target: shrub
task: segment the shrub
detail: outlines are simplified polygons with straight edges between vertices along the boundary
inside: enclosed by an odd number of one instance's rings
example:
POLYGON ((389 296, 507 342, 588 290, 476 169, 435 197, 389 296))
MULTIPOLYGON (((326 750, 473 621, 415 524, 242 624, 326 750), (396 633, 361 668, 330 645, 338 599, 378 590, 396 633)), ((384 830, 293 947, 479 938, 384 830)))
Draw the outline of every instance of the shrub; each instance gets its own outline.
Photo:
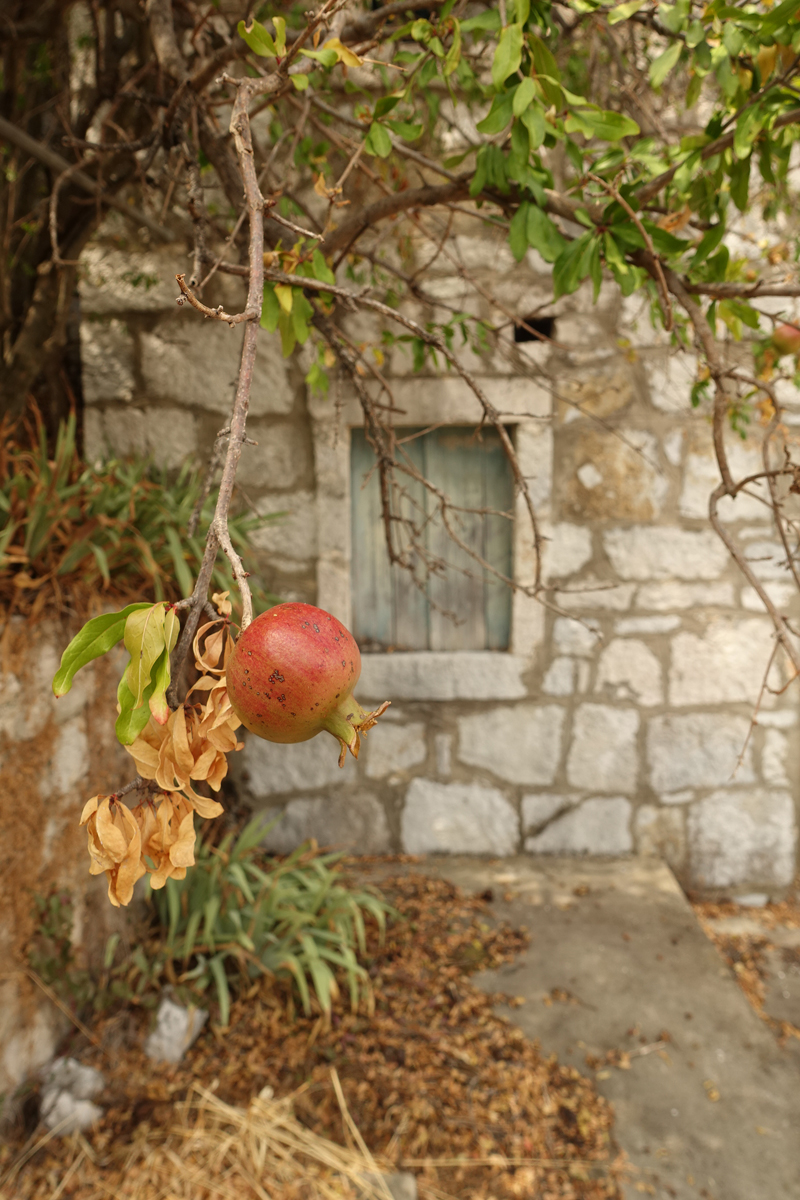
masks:
MULTIPOLYGON (((127 599, 141 599, 143 587, 158 600, 174 601, 190 594, 202 556, 204 536, 188 536, 186 530, 202 489, 202 472, 186 463, 174 478, 144 458, 112 459, 91 467, 81 460, 76 450, 74 414, 59 427, 53 458, 49 457, 42 421, 26 425, 27 445, 0 426, 0 603, 36 615, 51 601, 60 604, 66 592, 78 609, 90 608, 102 594, 127 599)), ((228 521, 233 542, 240 554, 247 551, 250 532, 282 513, 262 517, 234 516, 228 521)), ((212 579, 218 591, 234 590, 228 562, 220 555, 212 579)), ((204 531, 213 514, 213 497, 204 499, 197 527, 204 531)), ((265 608, 276 599, 254 588, 254 600, 265 608)))
POLYGON ((306 844, 284 860, 265 860, 259 846, 268 827, 258 815, 237 836, 226 835, 218 846, 201 843, 195 865, 181 882, 170 878, 164 889, 150 893, 165 936, 159 951, 167 974, 201 992, 215 984, 223 1026, 229 1022, 230 984, 268 975, 293 981, 306 1015, 311 1011, 312 992, 326 1017, 339 993, 336 973, 345 978, 354 1010, 362 998, 371 999, 370 979, 355 953, 366 953, 365 915, 373 917, 383 937, 386 916, 393 911, 376 893, 344 887, 334 865, 342 855, 318 853, 306 844))

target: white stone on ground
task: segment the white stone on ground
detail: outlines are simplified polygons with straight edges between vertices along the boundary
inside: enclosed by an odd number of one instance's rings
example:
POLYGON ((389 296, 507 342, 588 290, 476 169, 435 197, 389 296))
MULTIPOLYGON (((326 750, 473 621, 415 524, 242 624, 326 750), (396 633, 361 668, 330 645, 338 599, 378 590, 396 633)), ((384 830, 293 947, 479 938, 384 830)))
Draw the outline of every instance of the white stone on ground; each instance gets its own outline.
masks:
POLYGON ((161 999, 156 1015, 156 1027, 145 1041, 144 1048, 146 1055, 153 1060, 178 1063, 200 1034, 208 1018, 208 1010, 196 1008, 187 1008, 165 996, 161 999))
POLYGON ((103 1109, 92 1101, 102 1090, 105 1084, 100 1072, 71 1058, 57 1058, 45 1069, 41 1097, 41 1117, 48 1129, 64 1136, 89 1129, 103 1116, 103 1109))

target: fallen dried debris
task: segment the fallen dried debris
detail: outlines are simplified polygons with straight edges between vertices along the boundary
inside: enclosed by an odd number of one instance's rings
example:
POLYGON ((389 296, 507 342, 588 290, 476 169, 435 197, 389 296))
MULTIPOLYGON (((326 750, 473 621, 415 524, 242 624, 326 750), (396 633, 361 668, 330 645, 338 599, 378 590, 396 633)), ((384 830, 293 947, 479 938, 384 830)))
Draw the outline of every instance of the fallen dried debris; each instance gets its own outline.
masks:
MULTIPOLYGON (((106 1050, 84 1045, 80 1058, 102 1067, 110 1084, 102 1099, 108 1113, 99 1127, 84 1136, 43 1146, 15 1176, 12 1200, 45 1200, 55 1191, 71 1200, 97 1200, 108 1195, 143 1200, 170 1192, 135 1188, 135 1171, 156 1156, 161 1171, 171 1161, 176 1175, 167 1185, 177 1197, 197 1200, 235 1193, 238 1200, 277 1195, 249 1168, 233 1186, 231 1160, 198 1141, 189 1158, 194 1191, 182 1192, 185 1169, 173 1160, 176 1130, 212 1120, 211 1100, 245 1115, 266 1087, 278 1100, 290 1096, 292 1116, 310 1136, 350 1146, 356 1129, 383 1169, 415 1171, 421 1197, 457 1196, 461 1200, 496 1200, 536 1196, 538 1200, 617 1200, 622 1163, 611 1140, 612 1110, 585 1076, 549 1057, 491 1009, 494 1000, 469 983, 469 973, 510 960, 525 946, 525 934, 490 922, 485 901, 466 897, 446 881, 412 874, 381 880, 382 891, 406 919, 393 922, 381 948, 374 936, 368 966, 374 994, 374 1014, 340 1012, 329 1022, 295 1015, 281 993, 260 981, 233 1005, 229 1029, 211 1025, 180 1065, 156 1067, 140 1049, 146 1022, 138 1019, 135 1039, 124 1035, 131 1010, 107 1019, 95 1029, 106 1050), (330 1069, 342 1080, 339 1102, 330 1069), (353 1116, 351 1125, 343 1116, 342 1102, 353 1116)), ((316 1197, 326 1194, 311 1176, 293 1193, 282 1189, 280 1196, 316 1197)), ((245 1138, 248 1119, 225 1110, 227 1120, 240 1123, 245 1138)))

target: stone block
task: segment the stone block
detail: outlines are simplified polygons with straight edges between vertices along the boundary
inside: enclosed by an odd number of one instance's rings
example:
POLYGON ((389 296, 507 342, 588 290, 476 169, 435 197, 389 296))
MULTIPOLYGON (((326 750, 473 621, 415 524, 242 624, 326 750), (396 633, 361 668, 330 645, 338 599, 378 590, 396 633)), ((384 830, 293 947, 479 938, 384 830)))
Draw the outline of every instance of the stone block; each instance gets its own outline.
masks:
MULTIPOLYGON (((785 614, 793 605, 797 592, 795 584, 789 581, 770 580, 765 584, 765 589, 770 598, 780 612, 785 614)), ((740 598, 742 607, 750 611, 763 613, 765 610, 763 602, 758 593, 750 585, 741 589, 740 598)), ((758 564, 752 563, 758 573, 758 564)))
POLYGON ((684 431, 680 429, 676 429, 669 432, 662 440, 662 444, 666 458, 671 465, 677 467, 681 466, 684 435, 684 431))
MULTIPOLYGON (((709 497, 720 481, 720 473, 711 442, 711 431, 704 428, 701 436, 699 430, 693 437, 687 452, 683 469, 683 480, 679 503, 679 512, 685 517, 704 520, 708 517, 709 497)), ((718 514, 723 521, 760 520, 766 510, 763 502, 768 496, 765 484, 757 482, 750 485, 734 499, 725 496, 718 504, 718 514)), ((726 447, 730 466, 734 479, 740 479, 763 470, 760 448, 751 437, 747 443, 729 439, 726 447)))
POLYGON ((459 718, 459 761, 484 769, 509 782, 528 784, 548 784, 554 780, 560 760, 562 731, 566 712, 560 707, 523 704, 475 713, 459 718))
POLYGON ((377 779, 392 775, 397 772, 405 772, 410 768, 424 761, 427 753, 424 724, 420 723, 401 725, 384 724, 382 722, 365 737, 366 773, 368 777, 377 779))
POLYGON ((187 457, 196 453, 198 441, 196 418, 186 410, 157 407, 144 410, 130 407, 124 409, 111 407, 104 412, 101 426, 90 429, 91 441, 87 446, 87 456, 94 457, 137 455, 151 455, 157 465, 172 469, 178 467, 187 457))
POLYGON ((644 359, 645 371, 648 383, 651 402, 660 411, 670 414, 689 414, 691 410, 691 389, 695 381, 697 370, 697 359, 695 355, 685 353, 674 355, 662 353, 644 359))
POLYGON ((788 787, 790 783, 787 770, 787 763, 789 751, 789 741, 786 735, 775 728, 766 730, 763 744, 761 757, 763 778, 768 783, 774 786, 788 787))
POLYGON ((742 790, 720 790, 697 802, 689 810, 688 835, 691 884, 698 887, 719 888, 746 886, 757 888, 784 887, 791 883, 794 875, 797 831, 792 797, 788 791, 755 788, 742 790))
POLYGON ((729 582, 703 583, 685 583, 674 581, 648 584, 639 589, 636 599, 636 608, 655 611, 682 610, 709 607, 731 607, 736 603, 733 585, 729 582))
POLYGON ((288 489, 298 486, 311 473, 311 453, 302 427, 286 421, 280 421, 258 426, 248 426, 248 433, 258 444, 244 446, 236 481, 246 488, 274 490, 278 487, 288 489))
POLYGON ((179 290, 175 281, 176 270, 182 269, 180 257, 174 247, 156 251, 137 252, 135 256, 129 251, 116 250, 96 244, 87 246, 82 255, 79 288, 82 312, 103 315, 112 313, 174 311, 179 290))
POLYGON ((575 660, 569 657, 558 657, 553 660, 544 677, 541 689, 548 695, 557 696, 567 696, 572 695, 575 689, 575 671, 576 665, 575 660))
POLYGON ((635 846, 637 854, 660 857, 665 860, 676 870, 682 869, 686 855, 686 841, 684 812, 678 808, 663 809, 653 805, 644 805, 636 810, 633 823, 635 846))
POLYGON ((623 618, 615 623, 615 633, 622 635, 639 634, 660 634, 670 632, 679 627, 681 623, 680 617, 671 615, 664 616, 623 618))
POLYGON ((695 713, 688 715, 670 714, 651 718, 647 730, 648 781, 656 792, 678 792, 681 788, 718 787, 730 782, 741 784, 753 782, 752 746, 748 745, 742 764, 732 780, 733 773, 745 745, 750 725, 748 718, 728 713, 695 713))
POLYGON ((359 700, 381 701, 390 697, 394 700, 518 700, 528 693, 521 676, 528 664, 521 656, 500 652, 411 652, 406 653, 362 655, 362 673, 357 690, 359 700))
POLYGON ((558 606, 569 611, 586 611, 597 609, 612 611, 626 611, 630 606, 635 590, 634 584, 622 584, 613 580, 599 580, 594 577, 590 577, 575 585, 572 590, 561 590, 556 595, 558 606))
POLYGON ((673 526, 639 526, 610 530, 603 535, 604 546, 614 569, 620 578, 644 581, 674 578, 693 581, 718 578, 729 561, 728 550, 712 530, 692 531, 673 526))
POLYGON ((580 371, 573 374, 563 374, 559 377, 556 392, 558 399, 558 421, 563 424, 568 424, 583 417, 596 417, 605 418, 626 408, 636 398, 632 370, 628 364, 616 361, 596 367, 592 372, 580 371))
POLYGON ((156 1015, 156 1026, 144 1043, 145 1054, 152 1060, 161 1062, 178 1063, 200 1034, 209 1016, 208 1010, 197 1008, 190 1008, 175 1002, 165 995, 161 1000, 156 1015))
POLYGON ((511 855, 517 851, 519 839, 518 816, 510 802, 499 790, 475 783, 467 784, 456 783, 444 784, 417 777, 410 785, 401 819, 401 839, 403 851, 407 853, 449 853, 511 855))
POLYGON ((66 796, 85 775, 88 769, 90 758, 85 715, 78 715, 60 726, 54 743, 51 763, 46 778, 45 789, 52 789, 66 796))
POLYGON ((548 580, 565 578, 578 572, 589 562, 592 556, 592 542, 591 531, 585 527, 561 521, 546 532, 546 542, 543 557, 543 567, 544 575, 548 580))
POLYGON ((567 762, 567 777, 571 786, 596 791, 633 791, 636 785, 638 770, 636 740, 639 727, 639 715, 634 709, 616 708, 587 702, 578 708, 575 715, 572 740, 567 762))
POLYGON ((562 617, 557 617, 554 624, 553 633, 553 642, 559 653, 564 654, 583 656, 591 656, 602 643, 600 634, 596 628, 596 622, 583 622, 562 617))
POLYGON ((450 776, 452 768, 452 746, 453 740, 452 735, 445 733, 436 733, 434 740, 434 744, 436 760, 436 766, 437 774, 441 777, 446 778, 450 776))
POLYGON ((525 850, 534 853, 561 854, 591 854, 601 856, 629 854, 633 847, 630 825, 631 803, 623 797, 608 798, 592 798, 554 819, 539 834, 525 839, 525 850))
MULTIPOLYGON (((790 589, 792 576, 786 560, 786 554, 781 544, 776 541, 756 540, 747 544, 744 556, 754 573, 760 581, 768 581, 788 584, 790 589)), ((793 594, 793 590, 787 590, 787 594, 793 594)))
POLYGON ((271 809, 264 816, 279 820, 264 838, 263 844, 266 849, 276 853, 289 853, 305 842, 313 838, 322 846, 330 846, 353 853, 362 854, 385 853, 391 849, 391 838, 384 808, 373 795, 349 791, 345 794, 313 798, 301 798, 290 801, 282 811, 271 809))
POLYGON ((596 520, 650 521, 660 516, 669 483, 659 468, 657 440, 653 434, 639 430, 614 431, 581 426, 562 431, 557 442, 558 469, 555 474, 555 500, 560 514, 577 521, 596 520))
POLYGON ((669 703, 674 707, 737 702, 755 703, 763 678, 773 650, 772 624, 766 619, 752 618, 736 620, 720 617, 710 619, 703 635, 683 631, 676 634, 672 642, 669 681, 669 703))
POLYGON ((106 323, 83 321, 80 327, 82 389, 85 403, 89 405, 100 402, 126 402, 132 399, 134 392, 134 340, 123 322, 113 319, 106 323))
POLYGON ((253 735, 245 735, 245 745, 240 762, 249 777, 249 787, 254 796, 261 798, 296 791, 328 787, 334 784, 352 784, 356 777, 356 763, 349 754, 342 770, 338 766, 338 744, 332 736, 324 731, 311 740, 296 744, 287 745, 269 742, 253 735))
POLYGON ((306 561, 316 557, 318 545, 317 530, 317 501, 313 493, 302 491, 288 496, 281 493, 261 496, 255 507, 260 514, 284 513, 251 534, 251 542, 258 549, 272 556, 279 556, 292 562, 306 561))
POLYGON ((610 698, 629 701, 647 707, 663 703, 662 671, 659 661, 646 644, 636 638, 614 639, 604 650, 600 658, 595 690, 610 698))
POLYGON ((539 833, 557 815, 577 805, 580 800, 580 794, 541 793, 527 794, 522 797, 521 806, 522 830, 523 836, 539 833))
MULTIPOLYGON (((141 335, 141 365, 148 396, 182 406, 194 406, 226 416, 231 411, 239 368, 243 333, 241 326, 231 328, 224 323, 193 318, 193 314, 181 312, 160 324, 154 332, 141 335)), ((262 333, 259 337, 254 369, 249 412, 252 417, 289 413, 294 403, 294 395, 279 345, 275 338, 262 333)))

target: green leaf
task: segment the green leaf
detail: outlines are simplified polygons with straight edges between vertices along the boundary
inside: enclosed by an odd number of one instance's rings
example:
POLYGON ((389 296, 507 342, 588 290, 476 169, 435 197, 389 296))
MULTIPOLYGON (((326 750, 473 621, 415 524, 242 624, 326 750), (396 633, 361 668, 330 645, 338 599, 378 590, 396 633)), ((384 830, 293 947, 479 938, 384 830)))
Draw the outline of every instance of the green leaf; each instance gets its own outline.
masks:
POLYGON ((488 134, 500 133, 507 126, 513 115, 513 92, 507 91, 496 95, 493 100, 488 115, 476 124, 477 131, 488 134))
POLYGON ((337 52, 332 48, 317 50, 300 49, 300 54, 318 62, 325 68, 330 68, 335 65, 338 60, 337 52))
POLYGON ((303 74, 291 74, 290 78, 293 85, 297 91, 306 91, 309 85, 309 80, 307 75, 303 74))
POLYGON ((187 564, 184 547, 176 529, 172 526, 167 526, 164 531, 166 541, 170 550, 175 571, 175 575, 184 598, 189 597, 193 589, 193 576, 187 564))
POLYGON ((376 122, 372 122, 365 140, 365 149, 368 154, 385 158, 392 152, 392 144, 388 133, 384 127, 376 122))
POLYGON ((631 269, 619 247, 610 232, 606 230, 603 236, 603 244, 606 262, 609 268, 615 268, 620 275, 625 275, 629 273, 631 269))
POLYGON ((451 45, 446 54, 443 66, 443 75, 447 79, 457 68, 461 59, 461 29, 459 21, 454 20, 453 39, 451 45))
POLYGON ((543 142, 547 131, 547 125, 541 105, 538 102, 525 109, 520 118, 528 132, 531 151, 537 150, 543 142))
POLYGON ((593 243, 589 266, 589 273, 593 283, 593 303, 596 303, 602 284, 602 266, 600 250, 600 238, 595 238, 593 243))
POLYGON ((555 260, 553 270, 554 300, 565 294, 570 294, 576 290, 588 270, 588 261, 584 271, 584 260, 591 251, 592 234, 588 232, 567 245, 555 260))
POLYGON ((60 697, 69 692, 75 673, 90 662, 106 653, 123 638, 128 617, 137 610, 149 609, 150 605, 144 602, 129 605, 121 611, 101 615, 88 621, 69 644, 62 656, 60 666, 53 679, 52 686, 55 696, 60 697))
POLYGON ((379 98, 374 108, 373 117, 379 119, 385 116, 394 109, 401 99, 401 95, 387 95, 379 98))
POLYGON ((117 699, 120 706, 120 711, 115 724, 115 730, 117 738, 122 745, 131 745, 145 728, 151 716, 149 702, 157 684, 154 677, 143 692, 143 703, 137 708, 135 704, 135 698, 126 682, 127 669, 118 686, 117 699))
POLYGON ((313 252, 312 261, 314 272, 314 276, 317 280, 335 285, 335 277, 321 250, 317 247, 313 252))
POLYGON ((490 9, 461 23, 462 33, 472 32, 497 31, 500 29, 500 15, 498 9, 490 9))
POLYGON ((614 25, 628 19, 643 7, 645 0, 628 0, 628 2, 621 4, 610 10, 607 16, 609 25, 614 25))
POLYGON ((413 124, 413 123, 389 119, 386 123, 395 133, 406 141, 413 141, 419 138, 423 132, 423 124, 413 124))
POLYGON ((554 104, 559 108, 562 103, 561 74, 555 59, 553 55, 541 38, 533 34, 528 34, 528 40, 535 71, 543 90, 548 104, 554 104))
POLYGON ((515 91, 512 103, 512 111, 514 116, 518 117, 531 105, 535 98, 536 94, 536 86, 533 79, 529 77, 525 77, 515 91))
POLYGON ((295 334, 298 344, 304 344, 309 335, 309 322, 314 314, 313 306, 298 288, 295 292, 295 298, 292 310, 292 320, 295 334))
POLYGON ((682 44, 679 40, 671 45, 651 63, 649 74, 651 85, 655 88, 659 88, 676 65, 680 57, 682 44))
POLYGON ((254 20, 250 29, 246 28, 244 20, 240 20, 237 27, 239 35, 253 52, 262 57, 277 57, 278 53, 272 37, 263 25, 254 20))
POLYGON ((523 33, 521 25, 514 24, 506 27, 502 32, 494 56, 492 66, 492 78, 495 88, 501 88, 506 79, 519 68, 521 60, 523 37, 523 33))
POLYGON ((215 982, 220 1010, 220 1024, 224 1027, 228 1025, 230 1016, 230 993, 224 963, 224 954, 221 953, 210 959, 208 965, 215 982))
POLYGON ((719 222, 706 231, 698 245, 695 253, 689 265, 690 269, 695 268, 707 258, 717 247, 720 243, 725 232, 725 226, 723 222, 719 222))
POLYGON ((737 120, 733 146, 737 158, 743 159, 750 153, 754 141, 760 131, 764 118, 764 113, 759 104, 747 110, 737 120))
POLYGON ((281 312, 281 307, 275 292, 275 286, 270 283, 265 283, 264 288, 262 310, 260 321, 261 327, 273 334, 277 328, 281 312))
POLYGON ((157 723, 164 725, 169 717, 170 711, 166 698, 166 692, 171 681, 170 660, 171 653, 175 646, 180 630, 180 624, 177 612, 172 606, 166 613, 164 626, 165 640, 165 648, 154 666, 152 674, 155 686, 148 702, 150 711, 157 723))
POLYGON ((126 683, 135 698, 135 709, 142 704, 144 691, 151 680, 152 668, 165 647, 165 607, 162 601, 151 606, 132 612, 125 623, 124 640, 126 648, 131 656, 131 662, 126 673, 126 683))
POLYGON ((623 114, 609 110, 597 112, 589 111, 581 114, 586 122, 591 126, 596 137, 609 141, 617 141, 624 137, 636 136, 641 132, 638 124, 631 118, 623 114))
POLYGON ((750 156, 732 163, 729 170, 730 178, 730 195, 739 212, 743 212, 747 206, 749 194, 749 186, 751 162, 750 156))
POLYGON ((524 258, 528 248, 527 223, 529 206, 528 202, 522 202, 519 206, 511 221, 509 231, 509 244, 514 258, 518 262, 524 258))
POLYGON ((527 215, 527 236, 528 244, 539 252, 544 260, 551 263, 555 261, 568 245, 565 239, 552 221, 542 209, 535 205, 529 205, 527 215))
POLYGON ((275 42, 277 51, 279 55, 283 56, 286 46, 286 22, 283 17, 275 16, 271 18, 276 33, 275 42))

